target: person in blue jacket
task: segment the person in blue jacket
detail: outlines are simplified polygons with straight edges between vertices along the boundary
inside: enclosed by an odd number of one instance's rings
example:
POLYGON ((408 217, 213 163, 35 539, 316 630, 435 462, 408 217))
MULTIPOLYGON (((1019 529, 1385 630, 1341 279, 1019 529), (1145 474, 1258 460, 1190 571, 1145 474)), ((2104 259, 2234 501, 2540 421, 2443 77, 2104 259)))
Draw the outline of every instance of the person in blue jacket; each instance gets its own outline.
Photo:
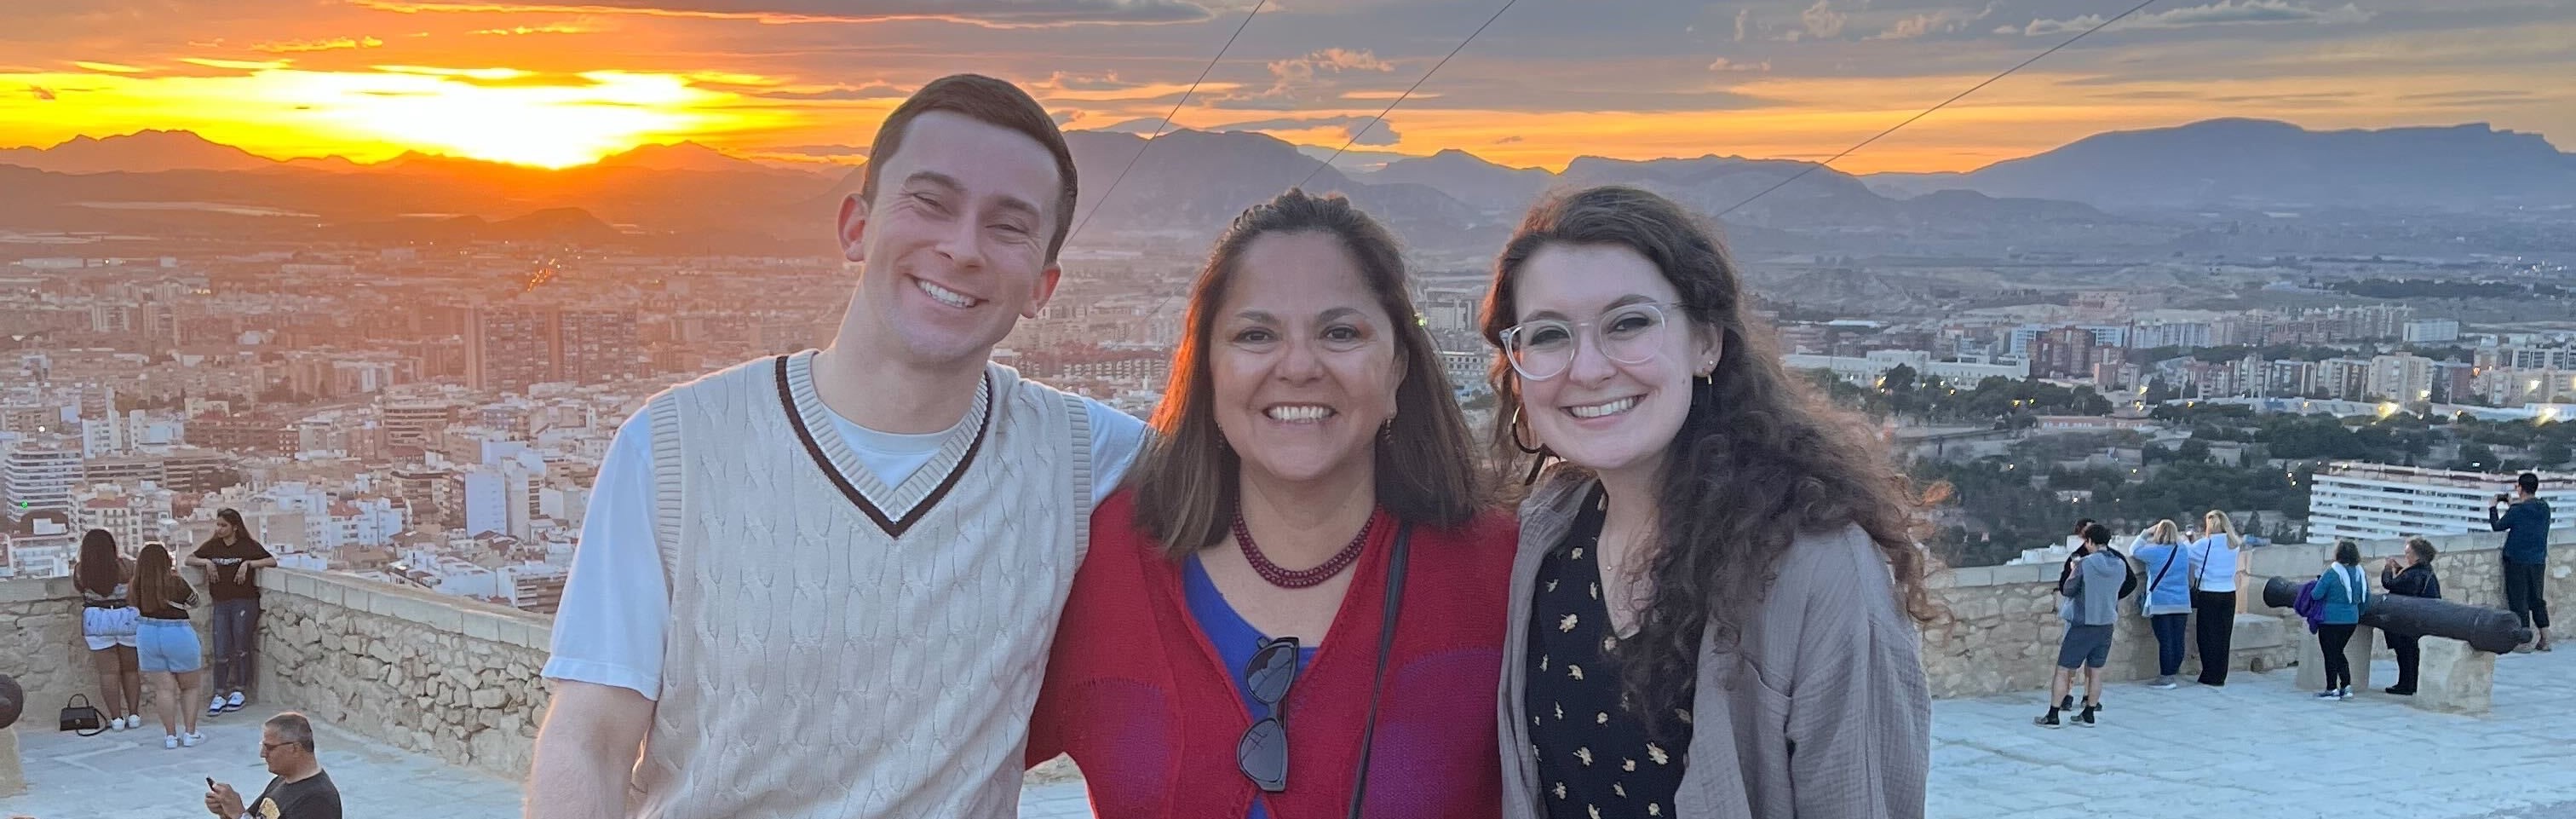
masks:
POLYGON ((2517 477, 2514 496, 2498 495, 2487 511, 2492 530, 2507 533, 2501 552, 2505 595, 2509 609, 2515 613, 2523 626, 2535 629, 2537 639, 2530 649, 2547 652, 2553 647, 2548 632, 2550 624, 2543 581, 2546 572, 2548 537, 2551 520, 2551 507, 2538 497, 2539 479, 2535 473, 2524 472, 2517 477))
POLYGON ((2322 603, 2322 621, 2317 630, 2326 673, 2326 690, 2318 695, 2319 699, 2349 700, 2352 696, 2351 688, 2352 674, 2346 649, 2358 626, 2362 610, 2370 595, 2369 583, 2361 567, 2359 547, 2352 540, 2338 540, 2333 561, 2328 564, 2317 582, 2315 595, 2322 603))
POLYGON ((2185 541, 2176 523, 2169 519, 2160 521, 2137 536, 2130 551, 2140 576, 2147 578, 2146 593, 2141 602, 2141 612, 2148 620, 2158 644, 2158 676, 2148 685, 2158 689, 2174 689, 2189 646, 2189 624, 2192 608, 2190 583, 2191 569, 2185 541))

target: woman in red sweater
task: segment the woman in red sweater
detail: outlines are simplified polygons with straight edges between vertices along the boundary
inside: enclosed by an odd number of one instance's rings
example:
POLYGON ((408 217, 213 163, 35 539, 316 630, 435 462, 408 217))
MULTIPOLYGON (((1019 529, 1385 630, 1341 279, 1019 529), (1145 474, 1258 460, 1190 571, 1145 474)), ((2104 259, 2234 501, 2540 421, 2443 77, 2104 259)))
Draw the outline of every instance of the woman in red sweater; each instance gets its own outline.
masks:
POLYGON ((1195 288, 1165 399, 1152 420, 1161 437, 1130 473, 1128 486, 1098 508, 1054 645, 1028 748, 1030 765, 1067 753, 1081 769, 1098 815, 1122 817, 1495 817, 1500 778, 1495 714, 1515 523, 1482 505, 1468 431, 1409 298, 1401 256, 1392 235, 1343 199, 1292 191, 1242 214, 1219 241, 1195 288))

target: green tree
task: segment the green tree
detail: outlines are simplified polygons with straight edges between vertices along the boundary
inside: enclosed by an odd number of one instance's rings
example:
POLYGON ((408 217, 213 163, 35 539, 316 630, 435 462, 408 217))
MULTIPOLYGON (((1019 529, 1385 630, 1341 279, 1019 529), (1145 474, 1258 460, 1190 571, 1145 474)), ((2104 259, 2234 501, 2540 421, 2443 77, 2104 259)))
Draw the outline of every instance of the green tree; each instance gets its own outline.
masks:
POLYGON ((2543 467, 2556 467, 2566 465, 2572 458, 2576 458, 2576 452, 2571 452, 2571 446, 2563 441, 2551 440, 2539 444, 2534 450, 2534 458, 2543 467))

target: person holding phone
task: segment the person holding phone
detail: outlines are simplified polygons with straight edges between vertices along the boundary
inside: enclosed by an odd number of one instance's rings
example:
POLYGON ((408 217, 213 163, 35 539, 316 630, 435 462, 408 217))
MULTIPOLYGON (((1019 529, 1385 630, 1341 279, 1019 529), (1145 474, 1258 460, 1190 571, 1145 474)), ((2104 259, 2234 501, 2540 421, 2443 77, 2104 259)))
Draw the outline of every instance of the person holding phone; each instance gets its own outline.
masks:
MULTIPOLYGON (((2383 588, 2392 595, 2437 599, 2442 597, 2441 585, 2432 565, 2436 552, 2434 546, 2422 536, 2408 539, 2406 549, 2401 555, 2384 560, 2381 576, 2383 588)), ((2393 627, 2383 629, 2384 640, 2397 658, 2399 680, 2383 692, 2401 696, 2413 695, 2417 689, 2420 660, 2420 634, 2405 632, 2393 627)))
POLYGON ((260 750, 263 761, 273 777, 257 799, 246 802, 233 786, 206 777, 205 809, 220 819, 343 819, 342 803, 334 782, 319 764, 311 722, 299 712, 282 712, 263 723, 260 750))
POLYGON ((2158 645, 2158 675, 2149 687, 2168 690, 2178 687, 2177 678, 2188 650, 2191 607, 2186 541, 2173 520, 2162 520, 2137 536, 2131 551, 2140 572, 2148 578, 2145 597, 2141 601, 2141 612, 2148 620, 2158 645))
POLYGON ((2522 650, 2552 651, 2549 612, 2544 588, 2551 512, 2549 504, 2537 497, 2540 483, 2537 473, 2524 472, 2518 476, 2512 496, 2498 494, 2487 509, 2491 530, 2507 533, 2501 552, 2504 589, 2507 604, 2524 626, 2536 630, 2535 642, 2522 650))

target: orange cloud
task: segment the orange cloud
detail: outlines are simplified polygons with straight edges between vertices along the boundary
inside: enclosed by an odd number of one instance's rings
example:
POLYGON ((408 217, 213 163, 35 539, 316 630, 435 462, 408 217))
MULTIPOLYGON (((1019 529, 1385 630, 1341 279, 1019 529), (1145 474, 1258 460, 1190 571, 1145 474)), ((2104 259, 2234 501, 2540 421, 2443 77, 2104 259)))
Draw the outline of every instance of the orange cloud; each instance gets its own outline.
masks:
POLYGON ((383 45, 383 41, 371 36, 360 38, 344 37, 324 40, 262 43, 251 46, 252 50, 270 53, 295 53, 350 49, 375 48, 383 45))

